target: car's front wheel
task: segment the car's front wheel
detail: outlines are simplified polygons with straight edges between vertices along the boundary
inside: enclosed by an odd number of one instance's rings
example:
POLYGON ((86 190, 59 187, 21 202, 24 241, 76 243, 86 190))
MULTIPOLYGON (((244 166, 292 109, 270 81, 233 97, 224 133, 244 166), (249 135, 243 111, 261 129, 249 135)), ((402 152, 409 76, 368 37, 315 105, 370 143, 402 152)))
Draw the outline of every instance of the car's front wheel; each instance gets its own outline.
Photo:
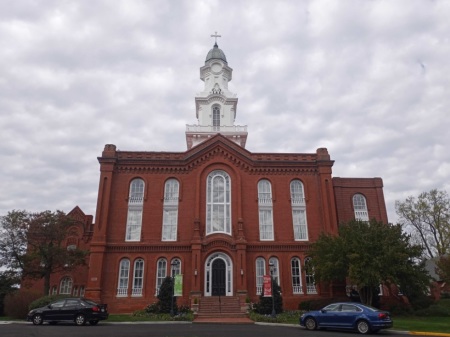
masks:
POLYGON ((317 324, 314 318, 310 317, 308 317, 305 321, 305 325, 306 329, 311 330, 315 330, 317 328, 317 324))
POLYGON ((362 334, 366 334, 370 332, 370 327, 367 321, 365 320, 359 320, 357 323, 357 331, 362 334))
POLYGON ((81 326, 86 324, 86 319, 84 315, 82 314, 77 314, 75 318, 75 323, 76 325, 81 326))
POLYGON ((97 320, 93 320, 89 321, 90 325, 97 325, 99 321, 97 320))
POLYGON ((32 321, 34 325, 41 325, 43 322, 43 318, 41 314, 35 314, 33 317, 32 321))

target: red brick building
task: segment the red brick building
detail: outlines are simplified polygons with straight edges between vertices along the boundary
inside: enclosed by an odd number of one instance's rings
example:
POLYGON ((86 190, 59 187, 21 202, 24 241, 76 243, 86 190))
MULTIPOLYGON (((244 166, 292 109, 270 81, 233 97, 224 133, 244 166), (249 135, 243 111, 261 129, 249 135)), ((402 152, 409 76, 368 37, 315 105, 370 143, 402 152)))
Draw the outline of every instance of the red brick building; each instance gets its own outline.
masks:
POLYGON ((132 312, 154 302, 162 281, 168 275, 182 274, 182 295, 178 299, 179 304, 191 304, 194 298, 217 296, 239 297, 242 304, 247 297, 256 303, 262 290, 263 278, 272 268, 272 274, 281 287, 285 308, 296 309, 301 301, 332 296, 333 289, 315 283, 314 276, 305 266, 309 260, 308 249, 321 233, 337 233, 339 223, 355 218, 367 220, 371 218, 387 222, 382 180, 378 178, 332 178, 333 161, 326 148, 320 148, 314 153, 253 153, 245 149, 248 127, 234 125, 238 99, 227 89, 233 75, 224 54, 216 44, 208 53, 204 66, 200 68, 200 77, 205 83, 205 90, 195 97, 198 125, 188 125, 186 130, 187 152, 118 151, 115 145, 107 144, 98 160, 100 164, 100 179, 95 223, 89 233, 90 262, 85 283, 85 296, 108 303, 111 312, 132 312))

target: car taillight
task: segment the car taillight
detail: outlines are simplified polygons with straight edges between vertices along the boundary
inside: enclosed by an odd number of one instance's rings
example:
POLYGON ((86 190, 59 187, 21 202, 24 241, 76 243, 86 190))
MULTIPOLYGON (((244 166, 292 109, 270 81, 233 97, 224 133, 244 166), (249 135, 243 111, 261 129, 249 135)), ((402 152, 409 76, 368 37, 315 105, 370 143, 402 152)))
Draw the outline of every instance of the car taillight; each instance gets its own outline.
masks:
POLYGON ((379 313, 378 316, 379 319, 387 319, 389 316, 385 313, 379 313))
POLYGON ((92 310, 95 312, 99 312, 100 310, 101 309, 97 306, 92 307, 92 310))

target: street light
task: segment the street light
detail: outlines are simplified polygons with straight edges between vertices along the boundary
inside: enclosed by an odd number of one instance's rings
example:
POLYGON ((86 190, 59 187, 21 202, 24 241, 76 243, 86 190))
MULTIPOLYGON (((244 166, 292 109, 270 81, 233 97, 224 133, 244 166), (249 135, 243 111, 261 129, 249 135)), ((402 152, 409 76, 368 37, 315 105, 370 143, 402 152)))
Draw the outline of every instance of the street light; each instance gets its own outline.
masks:
POLYGON ((275 306, 275 297, 273 283, 274 285, 273 275, 275 267, 275 264, 271 261, 270 260, 269 265, 271 280, 271 290, 272 296, 272 310, 271 317, 274 318, 276 317, 275 306))
POLYGON ((174 315, 174 309, 173 305, 175 281, 175 271, 178 266, 178 260, 175 260, 171 262, 172 283, 171 302, 171 307, 170 314, 172 318, 174 315))

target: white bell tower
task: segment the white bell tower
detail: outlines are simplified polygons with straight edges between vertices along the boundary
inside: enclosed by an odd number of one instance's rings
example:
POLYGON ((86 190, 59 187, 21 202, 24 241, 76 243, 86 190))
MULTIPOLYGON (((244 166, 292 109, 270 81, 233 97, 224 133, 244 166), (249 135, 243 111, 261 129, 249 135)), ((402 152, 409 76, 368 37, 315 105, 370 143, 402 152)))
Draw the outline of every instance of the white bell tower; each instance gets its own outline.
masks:
POLYGON ((186 140, 188 149, 219 133, 245 148, 247 137, 247 126, 242 126, 234 125, 236 114, 238 99, 235 94, 228 90, 228 83, 232 78, 232 73, 233 69, 229 67, 224 52, 217 46, 217 37, 221 37, 216 33, 210 37, 215 37, 216 41, 212 49, 208 52, 204 66, 200 68, 200 78, 204 83, 204 90, 196 95, 195 99, 196 107, 196 116, 198 120, 198 125, 186 125, 186 140))

